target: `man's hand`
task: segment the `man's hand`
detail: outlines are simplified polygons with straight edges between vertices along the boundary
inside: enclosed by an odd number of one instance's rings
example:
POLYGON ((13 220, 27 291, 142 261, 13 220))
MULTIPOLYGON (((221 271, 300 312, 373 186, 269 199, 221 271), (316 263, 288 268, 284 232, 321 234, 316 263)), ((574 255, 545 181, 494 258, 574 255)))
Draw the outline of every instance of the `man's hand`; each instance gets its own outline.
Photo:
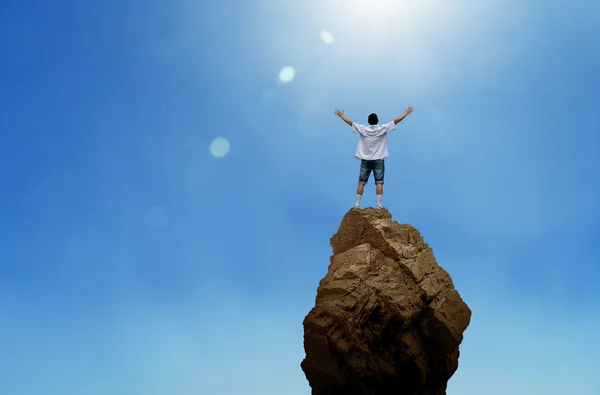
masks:
POLYGON ((353 124, 353 122, 347 118, 346 118, 344 114, 344 110, 335 109, 334 113, 347 123, 348 125, 352 126, 353 124))
POLYGON ((401 116, 395 119, 394 118, 394 123, 397 124, 402 121, 405 117, 411 113, 412 113, 414 107, 410 106, 405 110, 405 113, 401 116))

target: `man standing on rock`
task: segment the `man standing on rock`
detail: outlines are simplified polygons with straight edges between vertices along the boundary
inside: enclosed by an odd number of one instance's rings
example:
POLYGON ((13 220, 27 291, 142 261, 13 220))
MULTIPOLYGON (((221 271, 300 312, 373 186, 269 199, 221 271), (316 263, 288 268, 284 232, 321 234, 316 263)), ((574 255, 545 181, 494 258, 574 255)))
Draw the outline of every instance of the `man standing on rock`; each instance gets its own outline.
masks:
POLYGON ((364 190, 364 186, 368 181, 371 171, 373 171, 375 181, 377 198, 377 208, 382 209, 382 200, 385 166, 384 159, 389 156, 387 144, 387 134, 396 129, 396 125, 404 119, 409 114, 414 110, 410 105, 403 114, 392 121, 382 125, 378 125, 378 119, 377 115, 373 113, 369 115, 368 120, 369 125, 357 124, 345 117, 343 110, 336 109, 335 114, 352 127, 352 131, 360 136, 355 156, 361 162, 357 192, 356 203, 351 209, 360 208, 360 203, 364 190))

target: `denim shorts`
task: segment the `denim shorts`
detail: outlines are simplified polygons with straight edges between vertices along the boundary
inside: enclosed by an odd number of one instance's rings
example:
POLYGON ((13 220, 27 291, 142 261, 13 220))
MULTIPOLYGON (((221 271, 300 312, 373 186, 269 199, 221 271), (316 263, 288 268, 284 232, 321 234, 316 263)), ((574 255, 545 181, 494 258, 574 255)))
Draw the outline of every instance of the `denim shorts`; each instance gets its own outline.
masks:
POLYGON ((375 184, 384 184, 384 178, 385 168, 384 159, 379 159, 375 160, 361 160, 359 179, 358 184, 367 184, 371 171, 373 171, 374 178, 375 180, 375 184))

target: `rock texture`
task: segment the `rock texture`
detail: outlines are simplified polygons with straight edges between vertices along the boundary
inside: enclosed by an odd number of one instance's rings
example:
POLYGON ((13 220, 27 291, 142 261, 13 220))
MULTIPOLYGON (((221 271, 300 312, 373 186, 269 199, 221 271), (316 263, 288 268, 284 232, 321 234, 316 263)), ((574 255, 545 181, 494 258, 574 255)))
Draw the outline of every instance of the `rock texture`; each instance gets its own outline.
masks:
POLYGON ((447 383, 458 367, 459 349, 463 334, 470 322, 471 312, 456 290, 448 273, 437 264, 432 251, 415 228, 395 222, 388 210, 352 210, 345 215, 338 231, 331 239, 333 254, 328 271, 318 287, 315 306, 304 319, 304 344, 306 356, 301 365, 315 395, 445 395, 447 383))

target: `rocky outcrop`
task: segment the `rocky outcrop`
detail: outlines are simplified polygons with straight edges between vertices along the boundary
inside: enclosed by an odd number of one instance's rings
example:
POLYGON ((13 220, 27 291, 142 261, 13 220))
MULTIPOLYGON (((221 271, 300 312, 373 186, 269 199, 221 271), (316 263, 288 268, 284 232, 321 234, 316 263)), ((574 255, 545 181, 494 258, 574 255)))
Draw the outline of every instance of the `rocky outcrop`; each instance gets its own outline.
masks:
POLYGON ((470 322, 471 312, 455 289, 450 275, 437 264, 432 251, 415 228, 395 222, 387 210, 368 209, 360 210, 354 209, 345 215, 338 231, 331 239, 333 254, 328 271, 318 286, 315 306, 304 319, 304 344, 306 356, 301 365, 312 389, 312 395, 445 395, 447 383, 458 367, 459 349, 463 334, 470 322))

